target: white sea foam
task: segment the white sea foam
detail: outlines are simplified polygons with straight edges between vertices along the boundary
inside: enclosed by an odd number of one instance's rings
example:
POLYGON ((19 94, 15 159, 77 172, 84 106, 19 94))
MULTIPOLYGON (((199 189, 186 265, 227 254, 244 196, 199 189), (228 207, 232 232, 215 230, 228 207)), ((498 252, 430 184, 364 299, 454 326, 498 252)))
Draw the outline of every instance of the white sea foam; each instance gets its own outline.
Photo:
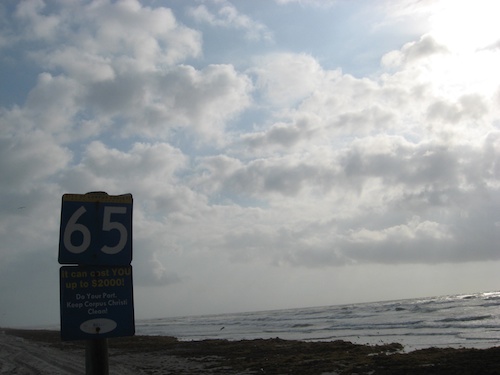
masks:
POLYGON ((174 336, 181 340, 226 339, 232 340, 266 338, 294 339, 312 341, 343 340, 364 344, 376 344, 396 342, 403 344, 406 351, 429 347, 463 347, 486 348, 500 345, 500 292, 483 293, 403 300, 336 306, 231 314, 155 319, 136 322, 137 334, 174 336))

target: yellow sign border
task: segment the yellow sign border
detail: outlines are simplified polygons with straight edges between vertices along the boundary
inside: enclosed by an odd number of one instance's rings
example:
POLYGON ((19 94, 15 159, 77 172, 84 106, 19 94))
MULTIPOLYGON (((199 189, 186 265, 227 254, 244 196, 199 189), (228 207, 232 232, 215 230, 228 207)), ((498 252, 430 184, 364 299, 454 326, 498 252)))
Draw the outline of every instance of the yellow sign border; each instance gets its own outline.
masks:
POLYGON ((65 194, 61 197, 63 201, 71 202, 94 202, 113 203, 132 204, 133 200, 132 194, 113 195, 109 195, 104 192, 91 192, 84 194, 65 194))

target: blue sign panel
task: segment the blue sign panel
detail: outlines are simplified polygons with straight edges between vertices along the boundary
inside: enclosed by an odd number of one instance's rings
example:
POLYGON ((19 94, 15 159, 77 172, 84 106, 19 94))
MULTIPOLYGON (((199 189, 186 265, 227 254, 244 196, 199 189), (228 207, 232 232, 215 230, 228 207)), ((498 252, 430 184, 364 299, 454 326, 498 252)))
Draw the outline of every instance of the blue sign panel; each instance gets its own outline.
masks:
POLYGON ((115 337, 132 336, 135 332, 132 279, 132 266, 65 266, 60 268, 61 326, 61 336, 63 340, 84 340, 115 337))
POLYGON ((131 194, 112 196, 102 192, 82 194, 63 194, 62 203, 59 250, 59 264, 100 265, 129 265, 132 260, 132 207, 133 199, 131 194))

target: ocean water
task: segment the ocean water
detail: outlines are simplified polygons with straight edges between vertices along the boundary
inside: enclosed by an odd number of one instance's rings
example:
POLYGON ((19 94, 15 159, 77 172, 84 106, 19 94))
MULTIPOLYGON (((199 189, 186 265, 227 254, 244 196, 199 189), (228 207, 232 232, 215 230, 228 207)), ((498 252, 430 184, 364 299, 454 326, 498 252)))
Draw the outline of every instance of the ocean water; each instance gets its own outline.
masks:
POLYGON ((225 339, 232 340, 270 338, 293 339, 309 341, 325 341, 342 340, 363 344, 401 343, 407 351, 431 347, 455 347, 486 348, 500 345, 500 291, 466 295, 454 295, 426 298, 320 307, 242 313, 155 319, 136 321, 136 333, 144 335, 166 335, 176 337, 180 340, 225 339))

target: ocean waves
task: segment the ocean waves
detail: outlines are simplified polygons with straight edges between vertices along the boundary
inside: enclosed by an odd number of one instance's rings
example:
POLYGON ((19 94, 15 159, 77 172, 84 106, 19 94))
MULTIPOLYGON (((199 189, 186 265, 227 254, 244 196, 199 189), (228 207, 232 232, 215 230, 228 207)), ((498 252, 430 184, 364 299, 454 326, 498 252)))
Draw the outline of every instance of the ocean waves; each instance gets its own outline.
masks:
POLYGON ((232 340, 265 338, 275 338, 317 341, 343 340, 364 344, 375 344, 397 342, 403 344, 406 350, 411 350, 428 347, 467 347, 484 348, 500 345, 500 292, 484 293, 369 303, 271 311, 189 317, 167 318, 135 322, 139 334, 174 336, 181 340, 224 339, 232 340))

